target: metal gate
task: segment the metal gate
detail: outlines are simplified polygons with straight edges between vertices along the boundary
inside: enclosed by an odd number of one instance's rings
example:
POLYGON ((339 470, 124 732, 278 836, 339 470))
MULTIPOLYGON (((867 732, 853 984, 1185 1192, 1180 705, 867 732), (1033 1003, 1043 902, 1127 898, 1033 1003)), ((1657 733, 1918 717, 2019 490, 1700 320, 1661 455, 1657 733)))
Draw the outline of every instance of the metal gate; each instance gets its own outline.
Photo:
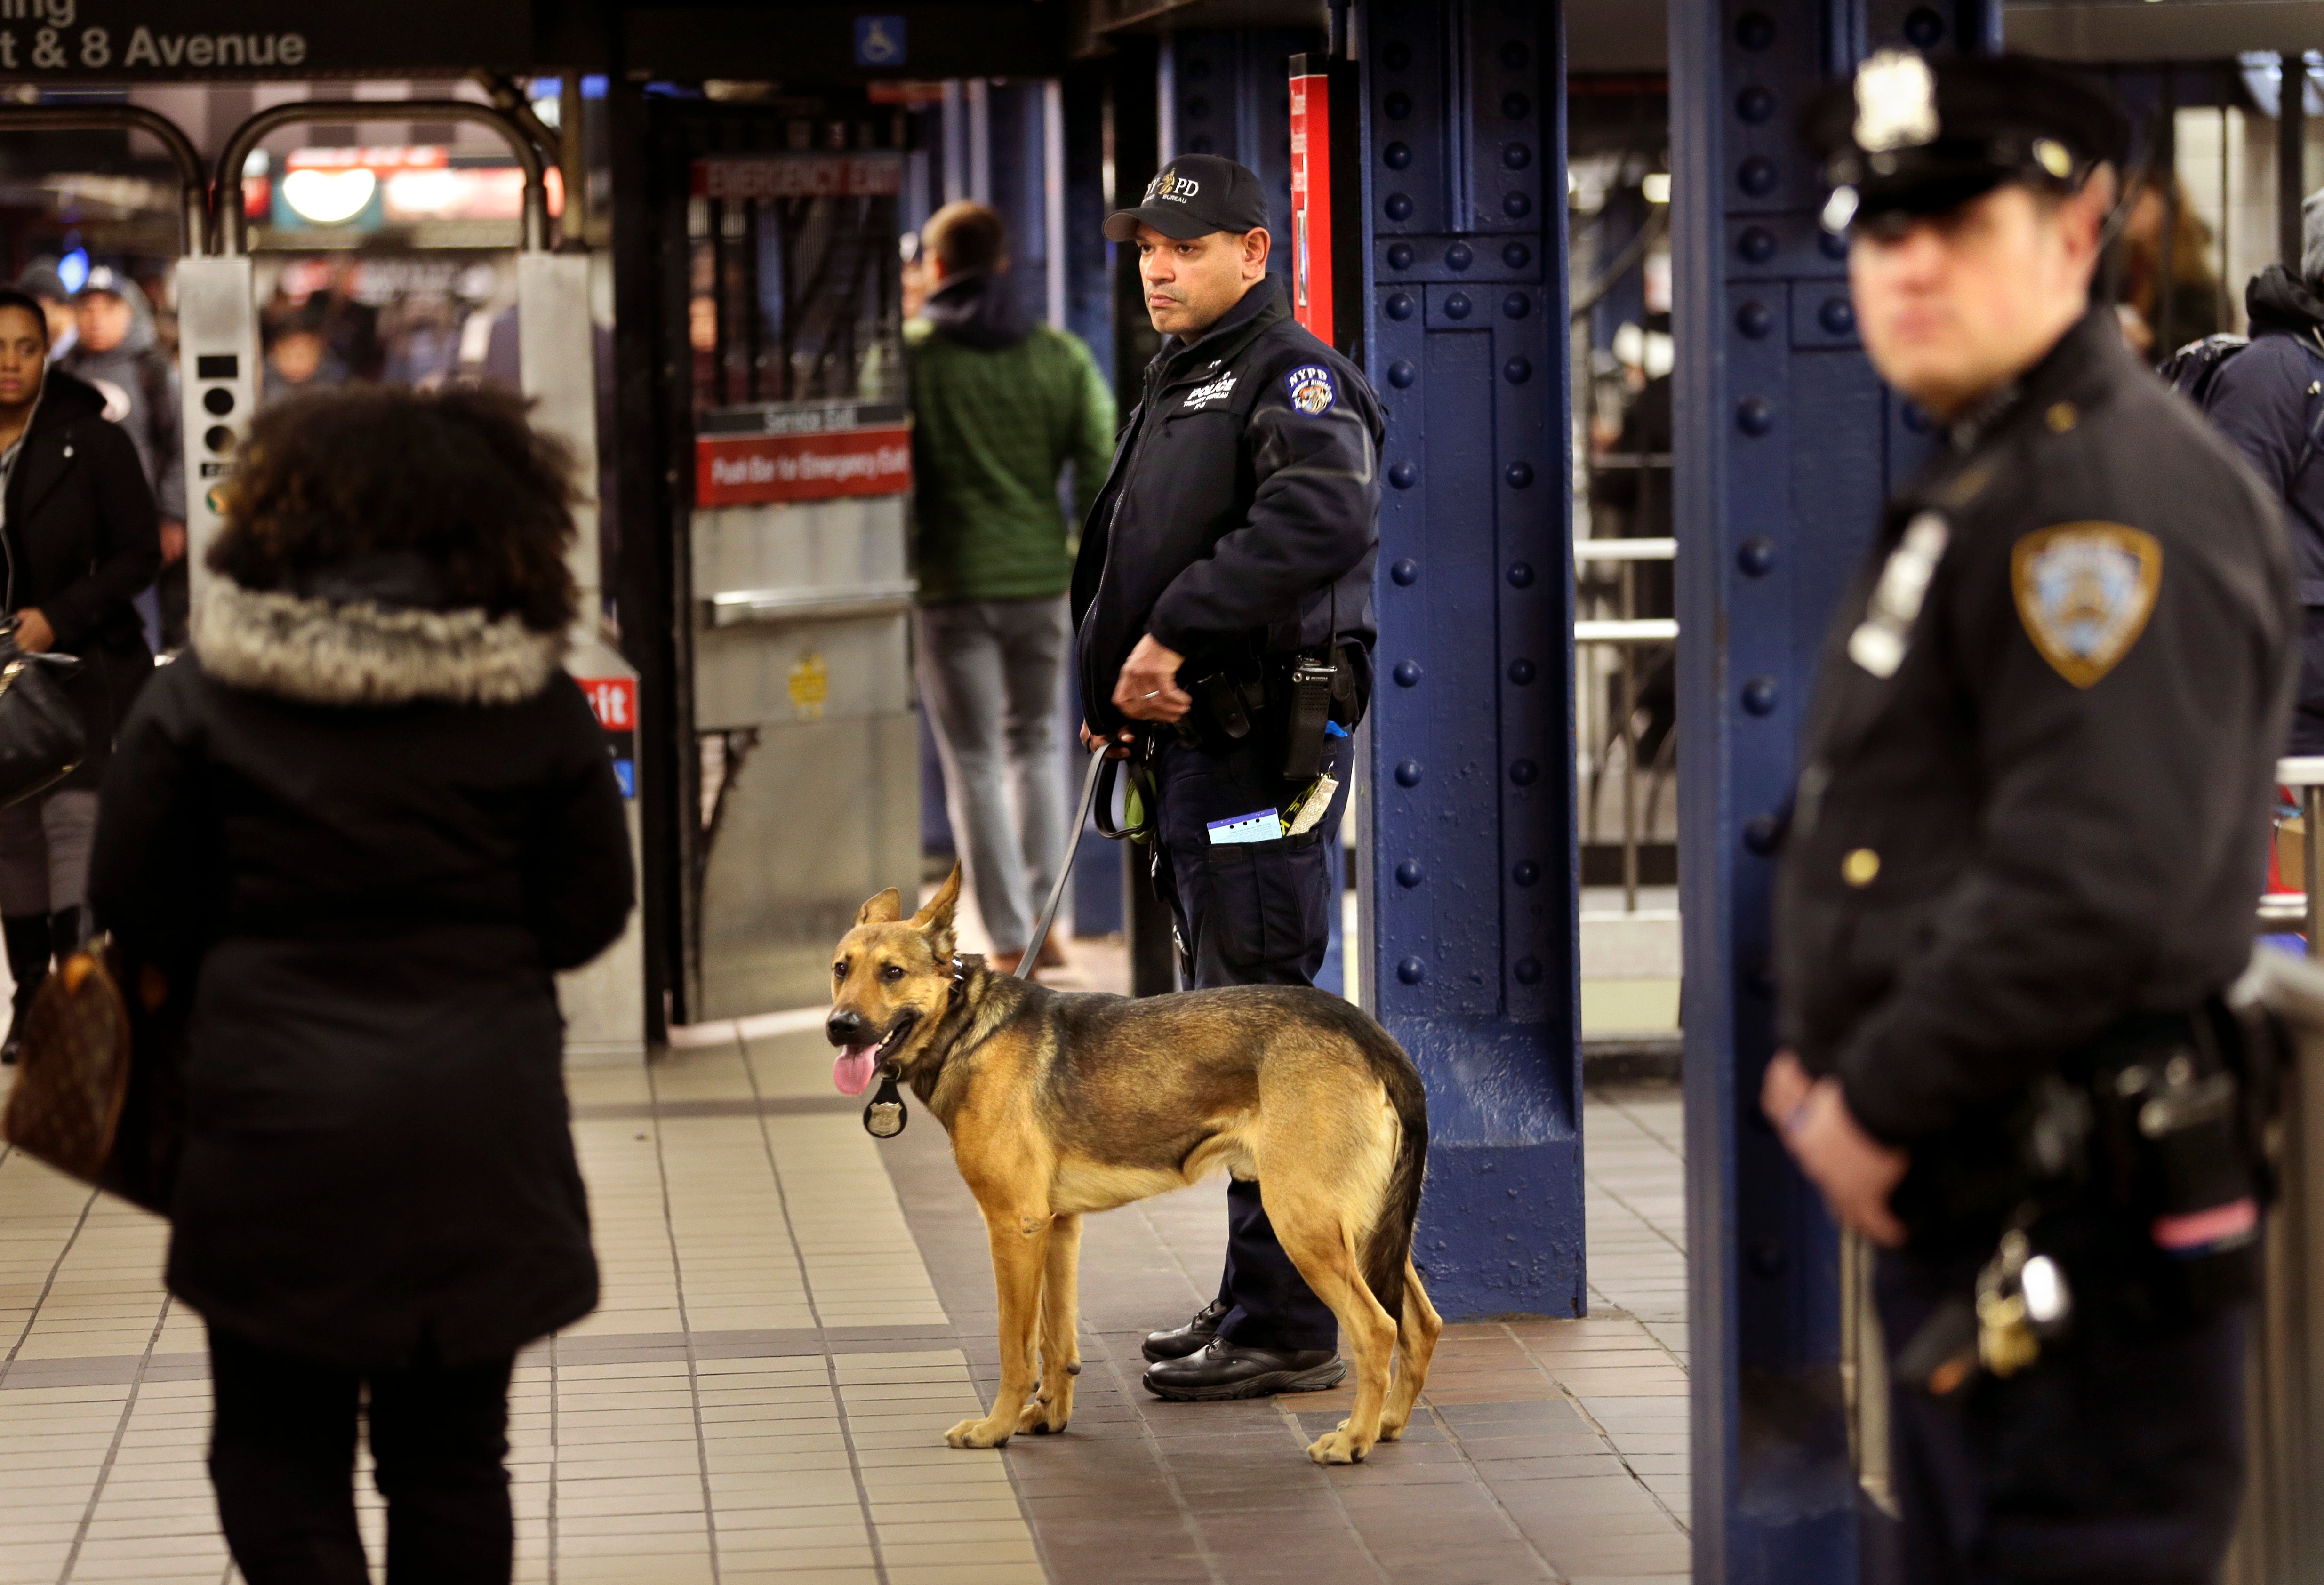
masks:
POLYGON ((742 1016, 821 1000, 831 948, 865 896, 891 884, 911 889, 918 874, 918 738, 911 679, 908 544, 910 436, 904 403, 898 247, 902 169, 894 117, 849 119, 665 101, 651 107, 654 260, 661 316, 662 456, 685 461, 663 473, 674 705, 680 728, 673 821, 680 958, 670 1000, 675 1022, 742 1016))
MULTIPOLYGON (((258 403, 261 360, 254 271, 245 246, 242 180, 245 159, 270 130, 300 122, 355 123, 386 115, 383 103, 308 99, 274 106, 245 120, 228 138, 211 173, 180 128, 151 110, 123 105, 0 107, 0 131, 134 128, 159 139, 180 172, 182 226, 177 279, 190 579, 197 602, 210 575, 203 558, 221 521, 219 491, 258 403)), ((570 446, 583 480, 597 478, 593 335, 589 312, 586 260, 576 253, 549 253, 544 154, 509 115, 470 101, 393 100, 392 118, 478 122, 503 136, 525 174, 525 191, 517 292, 521 388, 534 401, 534 422, 570 446)), ((635 794, 636 673, 598 631, 600 572, 596 502, 589 499, 575 508, 579 532, 568 559, 580 596, 580 614, 566 664, 595 705, 628 800, 633 853, 641 837, 635 794)), ((635 914, 621 939, 593 963, 558 977, 569 1060, 642 1060, 648 1034, 642 928, 635 914)))

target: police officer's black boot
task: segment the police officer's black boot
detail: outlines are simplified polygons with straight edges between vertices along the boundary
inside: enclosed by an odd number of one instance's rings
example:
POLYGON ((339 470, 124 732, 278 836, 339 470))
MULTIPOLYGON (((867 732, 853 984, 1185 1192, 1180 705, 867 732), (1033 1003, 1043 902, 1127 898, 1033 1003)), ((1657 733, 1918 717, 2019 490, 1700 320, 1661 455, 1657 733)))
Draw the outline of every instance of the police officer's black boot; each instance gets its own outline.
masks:
POLYGON ((51 919, 48 915, 33 915, 0 917, 0 933, 5 933, 5 953, 14 984, 11 1021, 4 1043, 0 1043, 0 1064, 13 1064, 17 1061, 19 1041, 24 1018, 33 997, 48 972, 52 948, 51 919))
POLYGON ((1198 1352, 1209 1345, 1231 1305, 1224 1299, 1214 1299, 1180 1328, 1149 1333, 1145 1340, 1141 1352, 1149 1362, 1181 1359, 1198 1352))
POLYGON ((1214 1338, 1204 1349, 1185 1358, 1165 1360, 1149 1366, 1141 1378, 1146 1389, 1158 1396, 1175 1401, 1212 1401, 1325 1390, 1338 1385, 1346 1376, 1346 1366, 1333 1349, 1281 1350, 1237 1345, 1222 1338, 1214 1338))

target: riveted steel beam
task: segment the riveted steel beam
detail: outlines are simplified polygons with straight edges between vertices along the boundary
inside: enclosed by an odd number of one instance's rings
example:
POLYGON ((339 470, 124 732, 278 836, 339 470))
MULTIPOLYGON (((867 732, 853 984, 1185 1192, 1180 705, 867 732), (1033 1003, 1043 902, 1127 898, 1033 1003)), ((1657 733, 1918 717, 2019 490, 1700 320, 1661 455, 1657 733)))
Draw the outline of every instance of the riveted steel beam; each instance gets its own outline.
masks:
POLYGON ((1387 405, 1376 689, 1367 733, 1364 997, 1423 1069, 1431 1107, 1431 1163, 1415 1257, 1446 1315, 1580 1314, 1585 1306, 1577 977, 1577 871, 1573 813, 1572 576, 1562 32, 1559 8, 1452 0, 1371 0, 1359 8, 1368 370, 1387 405))

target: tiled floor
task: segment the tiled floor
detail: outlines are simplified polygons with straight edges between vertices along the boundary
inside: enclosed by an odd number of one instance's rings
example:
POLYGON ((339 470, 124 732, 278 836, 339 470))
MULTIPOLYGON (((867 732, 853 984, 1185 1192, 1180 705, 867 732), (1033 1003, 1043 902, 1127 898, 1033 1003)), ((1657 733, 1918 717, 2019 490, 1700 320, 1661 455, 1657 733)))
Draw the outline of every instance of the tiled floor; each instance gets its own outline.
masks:
MULTIPOLYGON (((1683 1580, 1687 1568, 1683 1294, 1675 1092, 1593 1095, 1589 1120, 1592 1318, 1451 1328, 1412 1433, 1358 1469, 1317 1470, 1299 1449, 1346 1411, 1347 1391, 1250 1404, 1165 1405, 1138 1388, 1137 1334, 1189 1313, 1213 1287, 1222 1230, 1215 1183, 1091 1220, 1084 1258, 1085 1369, 1072 1431, 979 1453, 944 1447, 942 1429, 976 1408, 993 1380, 992 1298, 981 1224, 928 1119, 882 1147, 828 1084, 828 1048, 801 1031, 699 1044, 641 1071, 576 1073, 576 1131, 591 1189, 605 1280, 603 1309, 521 1361, 513 1406, 521 1579, 655 1585, 984 1585, 1358 1580, 1409 1584, 1683 1580)), ((208 1407, 199 1323, 159 1290, 161 1225, 12 1154, 0 1155, 0 1581, 232 1581, 200 1463, 208 1407)))

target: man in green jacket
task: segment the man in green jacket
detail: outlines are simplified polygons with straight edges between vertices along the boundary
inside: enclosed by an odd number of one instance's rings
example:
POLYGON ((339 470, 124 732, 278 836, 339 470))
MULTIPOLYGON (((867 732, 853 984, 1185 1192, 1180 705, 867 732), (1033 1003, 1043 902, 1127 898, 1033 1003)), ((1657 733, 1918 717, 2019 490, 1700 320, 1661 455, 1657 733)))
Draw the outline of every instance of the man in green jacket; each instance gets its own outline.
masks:
MULTIPOLYGON (((914 415, 919 676, 943 764, 951 825, 999 967, 1012 971, 1020 963, 1066 837, 1059 687, 1071 628, 1065 601, 1077 538, 1060 511, 1059 478, 1071 463, 1078 524, 1099 492, 1110 463, 1115 420, 1113 401, 1085 346, 1070 334, 1026 320, 1015 299, 1002 217, 985 206, 956 201, 936 212, 921 233, 931 290, 921 315, 905 327, 914 415)), ((1054 966, 1064 959, 1051 942, 1039 961, 1054 966)))

